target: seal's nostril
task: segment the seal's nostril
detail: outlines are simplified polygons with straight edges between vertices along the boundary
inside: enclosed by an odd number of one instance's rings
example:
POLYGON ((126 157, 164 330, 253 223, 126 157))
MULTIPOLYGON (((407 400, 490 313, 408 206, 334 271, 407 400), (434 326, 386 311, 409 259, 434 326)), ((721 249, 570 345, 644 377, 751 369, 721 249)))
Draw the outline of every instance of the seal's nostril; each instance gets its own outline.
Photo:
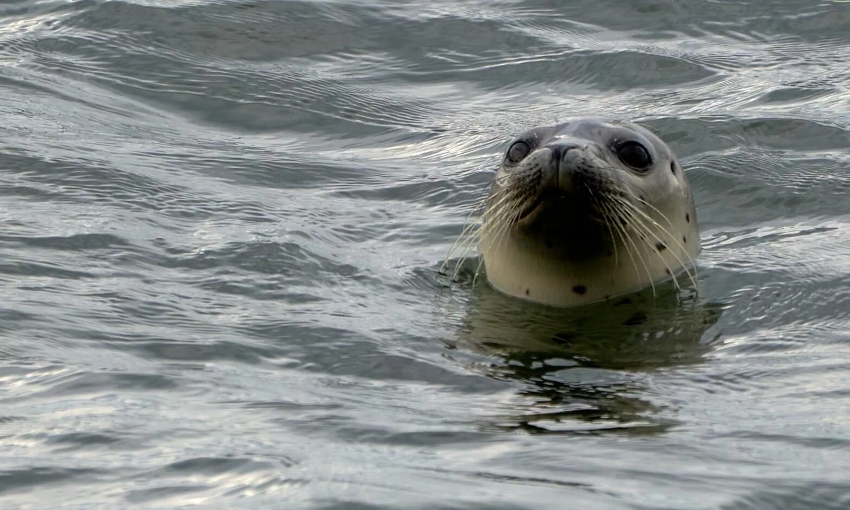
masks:
POLYGON ((575 144, 567 143, 558 143, 548 146, 551 152, 551 156, 553 161, 559 161, 565 158, 568 152, 571 150, 579 148, 579 146, 575 144))

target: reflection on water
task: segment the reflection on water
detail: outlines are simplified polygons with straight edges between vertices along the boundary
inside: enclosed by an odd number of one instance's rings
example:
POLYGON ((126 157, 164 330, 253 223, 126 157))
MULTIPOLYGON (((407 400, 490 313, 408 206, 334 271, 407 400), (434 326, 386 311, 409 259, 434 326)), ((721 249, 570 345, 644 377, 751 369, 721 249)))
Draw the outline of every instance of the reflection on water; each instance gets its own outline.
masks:
MULTIPOLYGON (((580 432, 614 430, 642 433, 665 430, 670 422, 653 418, 654 405, 642 396, 647 390, 640 374, 700 363, 718 336, 705 335, 721 316, 722 304, 703 301, 691 286, 677 290, 672 282, 586 307, 558 308, 539 305, 503 295, 485 284, 483 275, 476 279, 475 291, 464 309, 464 317, 456 338, 446 342, 449 349, 466 349, 489 357, 493 362, 473 367, 489 377, 518 383, 522 404, 514 415, 498 417, 498 426, 505 428, 520 428, 530 432, 580 432)), ((458 285, 470 285, 473 279, 468 269, 458 285)))

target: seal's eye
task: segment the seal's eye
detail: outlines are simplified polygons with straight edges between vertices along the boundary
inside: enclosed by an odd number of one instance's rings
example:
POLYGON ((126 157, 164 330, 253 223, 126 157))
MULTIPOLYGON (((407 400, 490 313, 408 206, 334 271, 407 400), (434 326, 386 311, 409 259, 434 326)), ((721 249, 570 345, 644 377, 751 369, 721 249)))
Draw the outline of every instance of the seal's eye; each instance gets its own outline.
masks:
POLYGON ((619 145, 616 149, 617 155, 622 162, 636 170, 641 171, 647 171, 652 162, 649 154, 644 146, 637 142, 633 141, 629 141, 619 145))
POLYGON ((512 164, 517 163, 526 157, 529 153, 531 149, 527 143, 523 141, 517 141, 511 145, 507 152, 506 157, 507 161, 512 164))

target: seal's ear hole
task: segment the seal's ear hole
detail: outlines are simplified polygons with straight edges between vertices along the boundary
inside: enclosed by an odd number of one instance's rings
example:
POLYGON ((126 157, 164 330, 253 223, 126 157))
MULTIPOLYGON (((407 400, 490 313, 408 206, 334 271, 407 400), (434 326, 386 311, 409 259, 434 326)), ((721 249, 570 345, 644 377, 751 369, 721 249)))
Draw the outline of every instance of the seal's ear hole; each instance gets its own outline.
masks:
POLYGON ((513 164, 517 163, 526 157, 530 152, 531 148, 526 142, 522 141, 518 141, 513 143, 506 153, 506 158, 507 162, 513 164))
POLYGON ((676 163, 673 161, 671 161, 670 166, 671 171, 675 176, 676 172, 676 163))
POLYGON ((648 170, 651 165, 652 161, 648 151, 643 145, 635 141, 627 141, 617 146, 615 150, 619 159, 631 168, 640 172, 644 172, 648 170))

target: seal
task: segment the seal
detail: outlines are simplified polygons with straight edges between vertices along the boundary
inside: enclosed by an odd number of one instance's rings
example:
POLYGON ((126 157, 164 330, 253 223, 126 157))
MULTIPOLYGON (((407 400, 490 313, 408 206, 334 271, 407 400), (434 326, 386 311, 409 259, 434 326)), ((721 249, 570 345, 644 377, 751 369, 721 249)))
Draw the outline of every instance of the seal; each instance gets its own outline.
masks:
POLYGON ((486 199, 477 238, 487 281, 501 293, 548 305, 573 306, 598 302, 646 288, 671 278, 679 289, 676 275, 685 272, 696 288, 696 281, 689 268, 701 250, 695 205, 687 178, 673 151, 656 135, 635 123, 618 119, 577 118, 552 126, 535 127, 517 136, 507 147, 486 199))

